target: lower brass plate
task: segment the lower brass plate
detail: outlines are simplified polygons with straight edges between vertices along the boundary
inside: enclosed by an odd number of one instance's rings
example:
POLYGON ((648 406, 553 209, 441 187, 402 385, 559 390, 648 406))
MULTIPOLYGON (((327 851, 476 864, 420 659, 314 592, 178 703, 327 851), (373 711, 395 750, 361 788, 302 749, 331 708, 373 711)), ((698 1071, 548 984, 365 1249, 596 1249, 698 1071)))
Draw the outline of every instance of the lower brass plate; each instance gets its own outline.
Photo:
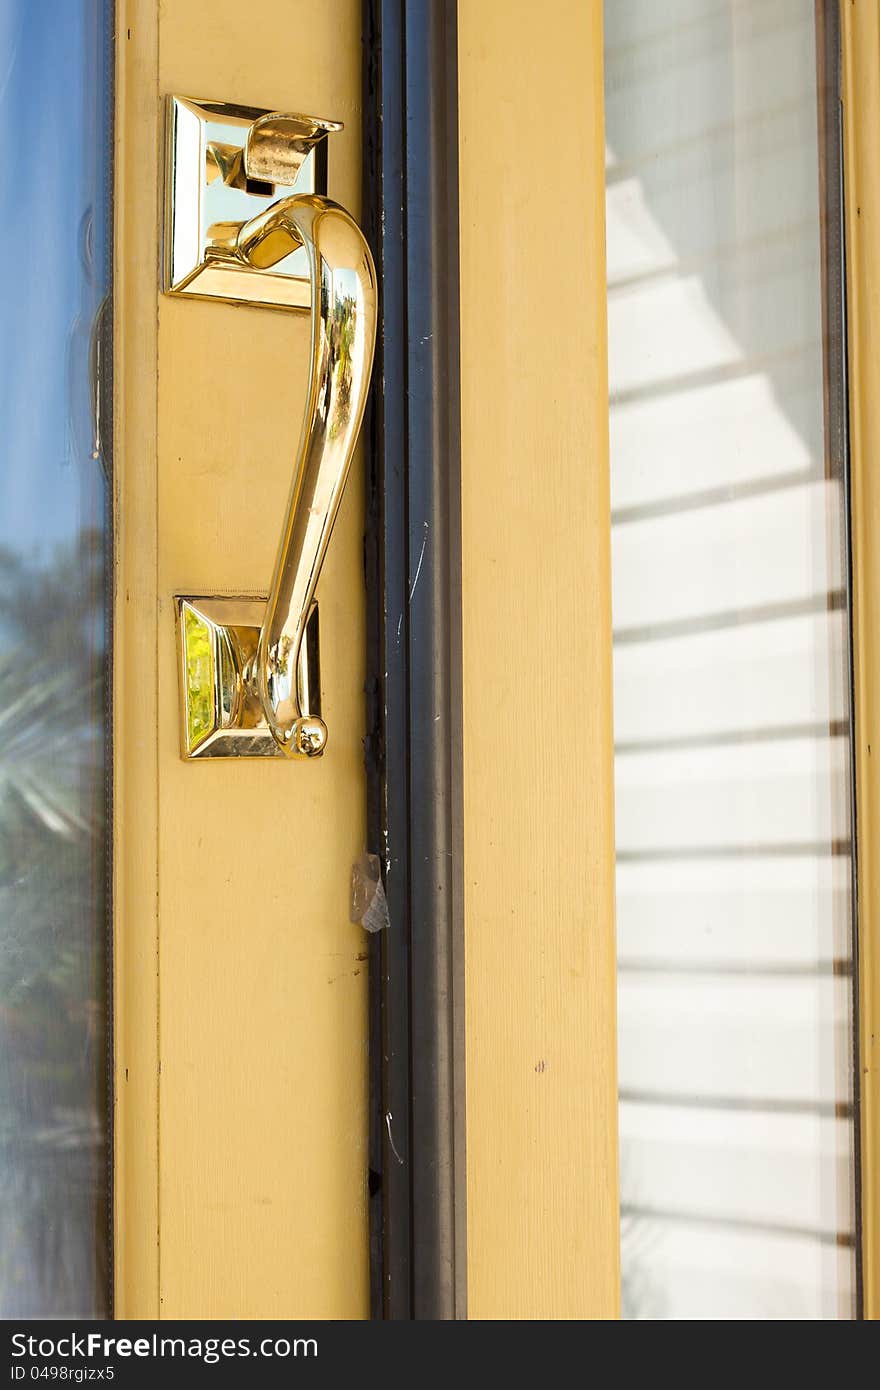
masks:
MULTIPOLYGON (((182 718, 181 747, 183 759, 285 757, 266 723, 253 680, 259 636, 266 604, 265 597, 176 597, 182 718)), ((298 677, 300 706, 303 715, 321 718, 320 697, 318 605, 313 603, 299 657, 298 677)))

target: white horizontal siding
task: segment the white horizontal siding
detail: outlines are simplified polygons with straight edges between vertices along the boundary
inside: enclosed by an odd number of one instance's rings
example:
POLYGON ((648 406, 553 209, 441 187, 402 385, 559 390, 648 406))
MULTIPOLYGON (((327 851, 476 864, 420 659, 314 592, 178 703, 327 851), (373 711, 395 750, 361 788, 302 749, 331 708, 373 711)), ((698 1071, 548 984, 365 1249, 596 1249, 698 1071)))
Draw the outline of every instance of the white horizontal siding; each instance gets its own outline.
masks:
POLYGON ((621 1166, 627 1182, 630 1206, 645 1212, 663 1211, 675 1217, 740 1223, 832 1238, 852 1230, 849 1171, 852 1160, 852 1129, 849 1121, 810 1113, 772 1113, 622 1102, 620 1109, 621 1166))
POLYGON ((776 242, 743 263, 722 258, 703 268, 625 287, 609 296, 609 376, 612 406, 619 395, 671 387, 690 376, 704 376, 733 368, 745 372, 747 362, 792 356, 821 341, 821 318, 816 296, 797 293, 807 277, 819 279, 818 236, 814 247, 804 248, 776 242), (670 324, 688 322, 688 333, 670 333, 670 324))
POLYGON ((843 580, 839 517, 840 493, 837 483, 821 481, 707 508, 697 508, 615 527, 612 540, 613 621, 616 633, 689 619, 710 627, 714 618, 738 610, 772 610, 775 606, 823 599, 841 587, 843 580))
POLYGON ((742 377, 694 385, 614 406, 610 416, 611 453, 614 460, 611 487, 613 512, 654 507, 719 491, 794 480, 822 471, 824 444, 815 363, 798 359, 776 367, 772 376, 760 370, 742 377))
POLYGON ((698 139, 662 151, 662 157, 644 158, 634 172, 620 171, 609 184, 607 200, 608 282, 612 298, 622 284, 686 266, 700 265, 720 256, 746 256, 759 241, 816 239, 817 188, 813 181, 805 188, 803 177, 779 182, 779 159, 797 156, 808 124, 816 118, 812 95, 795 106, 774 110, 734 139, 729 127, 713 128, 698 139), (663 227, 675 227, 674 238, 664 232, 663 227))
POLYGON ((616 760, 616 808, 617 852, 622 856, 666 853, 685 855, 694 850, 717 849, 739 851, 750 848, 827 847, 847 839, 849 832, 849 805, 846 792, 848 748, 845 738, 793 738, 776 742, 642 753, 619 753, 616 760))
MULTIPOLYGON (((815 116, 815 53, 812 6, 802 0, 668 0, 611 0, 605 7, 605 93, 607 141, 619 164, 650 165, 659 162, 669 150, 705 140, 713 132, 729 129, 731 141, 739 142, 755 127, 762 131, 779 109, 803 109, 802 137, 798 143, 796 169, 778 167, 780 177, 792 178, 815 167, 804 155, 816 152, 816 129, 808 114, 815 116)), ((712 202, 704 196, 699 209, 704 217, 712 216, 712 202)), ((722 170, 719 192, 730 182, 730 174, 722 170)), ((733 174, 738 178, 749 161, 744 157, 733 174)))
POLYGON ((621 971, 642 966, 696 971, 709 969, 776 973, 787 968, 794 973, 831 967, 833 962, 846 962, 851 955, 851 861, 847 855, 811 854, 618 862, 616 879, 618 952, 621 971))
POLYGON ((632 1222, 625 1218, 622 1225, 623 1315, 640 1319, 723 1320, 819 1320, 852 1317, 854 1268, 851 1248, 842 1249, 807 1236, 731 1230, 723 1226, 641 1218, 632 1222))
POLYGON ((841 1100, 840 1077, 851 1057, 848 1021, 849 980, 836 978, 683 976, 672 972, 662 975, 621 975, 619 982, 619 1082, 622 1095, 643 1095, 657 1100, 682 1097, 706 1102, 739 1102, 758 1106, 782 1103, 794 1107, 833 1107, 841 1100))
POLYGON ((607 224, 613 589, 623 1290, 625 1316, 698 1319, 851 1317, 853 1308, 852 986, 847 642, 840 485, 826 459, 814 6, 797 0, 607 0, 606 17, 607 224))
POLYGON ((614 714, 616 743, 624 745, 689 738, 709 740, 732 736, 757 736, 846 720, 848 712, 846 615, 841 611, 826 611, 617 646, 614 661, 614 714))

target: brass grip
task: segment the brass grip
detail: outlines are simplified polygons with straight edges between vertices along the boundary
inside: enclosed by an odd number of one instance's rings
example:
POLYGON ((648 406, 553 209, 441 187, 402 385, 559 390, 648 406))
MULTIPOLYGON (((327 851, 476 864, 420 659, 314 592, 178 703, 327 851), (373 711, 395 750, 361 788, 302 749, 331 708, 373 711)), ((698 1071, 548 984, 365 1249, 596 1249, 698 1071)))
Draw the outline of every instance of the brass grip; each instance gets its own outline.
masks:
POLYGON ((321 717, 316 589, 362 422, 371 373, 377 325, 376 271, 365 237, 349 213, 314 188, 317 153, 338 122, 175 97, 170 99, 165 292, 291 308, 311 307, 310 359, 306 403, 289 498, 268 597, 177 596, 184 757, 315 757, 325 750, 328 729, 321 717))
POLYGON ((344 209, 319 195, 293 195, 241 227, 236 251, 248 265, 269 268, 301 244, 308 253, 312 303, 310 364, 307 397, 292 486, 258 645, 256 675, 259 697, 274 738, 283 752, 311 756, 323 750, 328 732, 321 718, 303 714, 298 689, 298 661, 310 609, 362 422, 374 354, 377 314, 376 275, 371 253, 361 230, 344 209))

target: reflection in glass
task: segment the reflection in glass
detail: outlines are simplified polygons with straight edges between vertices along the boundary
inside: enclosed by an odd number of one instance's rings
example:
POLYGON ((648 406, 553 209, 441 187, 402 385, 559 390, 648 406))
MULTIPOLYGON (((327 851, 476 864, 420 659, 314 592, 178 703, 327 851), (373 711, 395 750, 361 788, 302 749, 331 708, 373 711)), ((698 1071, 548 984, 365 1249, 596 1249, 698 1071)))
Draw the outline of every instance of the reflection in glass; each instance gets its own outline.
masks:
POLYGON ((610 0, 606 5, 607 231, 613 542, 623 1316, 631 1318, 849 1318, 856 1312, 852 1058, 853 988, 848 654, 835 7, 791 0, 610 0))
POLYGON ((108 395, 100 312, 109 284, 109 7, 101 0, 8 0, 0 9, 0 134, 6 175, 0 193, 0 222, 5 236, 4 331, 0 339, 0 900, 0 1318, 85 1318, 109 1315, 107 868, 107 627, 108 507, 106 412, 97 402, 108 395))

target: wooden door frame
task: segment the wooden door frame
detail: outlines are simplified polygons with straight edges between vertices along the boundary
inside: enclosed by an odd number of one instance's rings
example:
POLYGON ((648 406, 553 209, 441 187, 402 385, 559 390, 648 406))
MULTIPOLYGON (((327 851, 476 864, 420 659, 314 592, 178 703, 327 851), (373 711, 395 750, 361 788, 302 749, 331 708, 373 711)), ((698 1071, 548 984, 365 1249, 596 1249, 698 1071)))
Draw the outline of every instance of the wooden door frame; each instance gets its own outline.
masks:
POLYGON ((143 0, 116 0, 114 210, 114 492, 113 827, 114 1174, 113 1179, 114 1313, 117 1318, 159 1318, 159 1267, 158 810, 158 770, 155 746, 143 733, 157 724, 157 687, 154 675, 158 634, 156 595, 157 427, 157 243, 160 152, 158 94, 158 12, 143 0), (125 828, 138 825, 137 846, 125 828), (155 98, 155 109, 145 113, 145 98, 155 98), (130 697, 137 684, 141 688, 137 706, 130 697))
POLYGON ((858 923, 858 1030, 861 1184, 861 1244, 863 1317, 870 1320, 880 1319, 880 950, 877 933, 880 922, 880 743, 880 543, 880 396, 876 381, 876 366, 880 352, 880 10, 876 0, 841 0, 843 138, 845 213, 852 573, 858 923))
POLYGON ((538 9, 524 0, 459 0, 458 13, 460 220, 462 584, 468 1307, 470 1318, 615 1319, 620 1301, 611 628, 610 512, 606 311, 603 42, 603 0, 549 0, 538 9))

